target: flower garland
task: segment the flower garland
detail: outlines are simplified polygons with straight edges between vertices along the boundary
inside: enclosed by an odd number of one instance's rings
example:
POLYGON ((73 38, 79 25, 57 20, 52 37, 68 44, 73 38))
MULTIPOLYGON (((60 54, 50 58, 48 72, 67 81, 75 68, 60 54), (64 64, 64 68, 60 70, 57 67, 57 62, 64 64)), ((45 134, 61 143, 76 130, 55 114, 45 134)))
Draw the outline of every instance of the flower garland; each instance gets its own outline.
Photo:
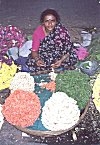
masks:
POLYGON ((53 93, 56 89, 56 85, 55 81, 51 81, 47 83, 43 82, 45 83, 41 83, 38 85, 42 87, 40 88, 47 88, 45 89, 52 91, 53 93))
POLYGON ((93 90, 93 101, 98 111, 100 112, 100 74, 98 74, 96 79, 94 83, 93 90))
POLYGON ((46 129, 47 128, 48 130, 55 131, 64 130, 69 128, 76 124, 79 119, 80 113, 80 111, 78 107, 77 103, 73 98, 69 97, 63 92, 55 92, 57 93, 53 93, 53 94, 49 100, 45 102, 45 104, 43 108, 42 109, 43 113, 42 111, 42 119, 41 117, 42 123, 46 129))
POLYGON ((17 70, 17 67, 14 63, 13 61, 11 66, 10 66, 5 63, 2 64, 0 71, 0 90, 2 90, 6 88, 9 88, 10 84, 11 81, 17 70))
POLYGON ((34 93, 29 92, 21 90, 17 90, 10 94, 10 96, 6 99, 5 103, 2 107, 2 112, 8 122, 14 125, 21 126, 21 127, 25 127, 33 125, 34 123, 38 118, 40 114, 41 104, 40 106, 40 101, 37 95, 34 93))
POLYGON ((7 63, 9 65, 10 65, 12 64, 12 60, 9 58, 5 58, 5 56, 9 48, 14 47, 18 47, 18 48, 22 47, 23 43, 25 42, 26 36, 20 29, 14 26, 10 25, 6 26, 7 27, 0 26, 0 61, 7 63))
POLYGON ((9 87, 12 93, 14 90, 20 89, 26 91, 33 92, 35 88, 34 78, 32 76, 31 77, 29 73, 25 72, 20 72, 16 73, 12 80, 10 84, 10 87, 9 87))

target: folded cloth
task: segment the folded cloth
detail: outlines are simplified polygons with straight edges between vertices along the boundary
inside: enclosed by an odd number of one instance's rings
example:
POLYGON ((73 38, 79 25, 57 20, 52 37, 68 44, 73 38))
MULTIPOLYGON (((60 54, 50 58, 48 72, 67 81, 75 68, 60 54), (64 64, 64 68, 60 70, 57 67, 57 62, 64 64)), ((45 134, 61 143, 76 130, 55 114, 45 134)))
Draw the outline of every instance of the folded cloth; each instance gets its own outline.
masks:
POLYGON ((30 72, 29 68, 26 66, 27 57, 18 56, 20 57, 14 61, 16 65, 22 66, 21 67, 21 71, 24 72, 30 72))
POLYGON ((28 57, 28 56, 31 52, 32 44, 32 40, 28 40, 30 41, 26 41, 23 46, 19 49, 19 56, 28 57))
POLYGON ((14 59, 12 60, 17 60, 19 56, 25 57, 29 57, 28 56, 31 52, 32 44, 32 40, 28 41, 26 41, 20 49, 18 47, 14 47, 10 48, 9 49, 7 52, 8 56, 10 56, 14 59))

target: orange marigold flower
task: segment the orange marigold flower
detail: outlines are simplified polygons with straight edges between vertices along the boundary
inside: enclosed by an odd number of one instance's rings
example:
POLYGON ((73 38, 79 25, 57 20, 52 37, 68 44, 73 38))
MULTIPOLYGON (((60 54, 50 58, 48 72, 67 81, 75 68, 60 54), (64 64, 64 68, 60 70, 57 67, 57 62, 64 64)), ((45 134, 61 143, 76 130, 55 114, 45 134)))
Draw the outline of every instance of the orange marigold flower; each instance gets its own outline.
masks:
POLYGON ((46 88, 46 89, 51 91, 55 91, 56 87, 56 85, 55 81, 49 81, 51 82, 44 84, 46 83, 42 84, 42 86, 40 87, 46 88))
POLYGON ((3 106, 2 112, 8 122, 14 125, 21 126, 21 127, 25 127, 33 125, 34 123, 38 118, 40 114, 41 107, 39 97, 34 93, 33 93, 26 91, 21 90, 17 90, 10 94, 10 95, 6 100, 4 105, 3 106))

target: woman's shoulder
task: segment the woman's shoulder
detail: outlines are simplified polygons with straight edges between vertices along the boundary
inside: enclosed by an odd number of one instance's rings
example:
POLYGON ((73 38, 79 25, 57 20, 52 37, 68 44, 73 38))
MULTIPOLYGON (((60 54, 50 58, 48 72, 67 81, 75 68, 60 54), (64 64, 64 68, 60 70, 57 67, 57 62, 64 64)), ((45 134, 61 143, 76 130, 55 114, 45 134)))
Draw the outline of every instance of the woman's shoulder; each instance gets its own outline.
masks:
POLYGON ((39 34, 43 32, 43 28, 42 25, 39 25, 34 31, 35 34, 39 34))
POLYGON ((45 36, 42 25, 39 25, 34 31, 33 35, 33 39, 38 39, 39 41, 43 39, 44 39, 45 36))

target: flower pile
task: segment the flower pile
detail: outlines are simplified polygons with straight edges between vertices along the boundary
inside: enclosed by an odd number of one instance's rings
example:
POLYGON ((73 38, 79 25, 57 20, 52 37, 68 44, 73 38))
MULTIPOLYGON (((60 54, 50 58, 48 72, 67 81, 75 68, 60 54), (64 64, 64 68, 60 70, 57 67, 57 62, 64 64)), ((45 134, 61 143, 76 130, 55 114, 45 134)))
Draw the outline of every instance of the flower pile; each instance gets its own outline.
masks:
POLYGON ((10 85, 10 83, 13 78, 13 77, 15 74, 17 70, 17 67, 14 63, 14 61, 11 66, 10 66, 5 63, 2 64, 0 71, 0 90, 2 90, 9 87, 10 85))
POLYGON ((90 84, 90 77, 86 74, 83 73, 78 70, 70 70, 66 71, 62 72, 64 73, 59 73, 56 78, 56 93, 57 91, 64 92, 69 96, 76 100, 78 105, 80 109, 84 109, 86 106, 87 102, 88 102, 91 95, 91 91, 92 91, 90 84))
POLYGON ((47 88, 45 89, 52 91, 53 93, 56 89, 56 85, 55 81, 51 81, 47 83, 44 82, 45 83, 41 82, 43 83, 40 83, 41 88, 47 88))
POLYGON ((0 130, 4 122, 4 118, 2 112, 2 105, 0 103, 0 130))
POLYGON ((42 123, 46 129, 47 128, 48 130, 55 131, 56 131, 68 129, 74 125, 76 124, 79 119, 80 113, 80 111, 78 107, 77 103, 74 99, 69 97, 63 92, 55 92, 57 93, 53 93, 53 94, 49 100, 45 102, 45 104, 43 108, 42 109, 43 113, 42 111, 42 119, 41 117, 42 123))
POLYGON ((89 54, 89 53, 86 48, 82 47, 80 47, 76 49, 73 50, 75 51, 77 55, 79 60, 84 60, 89 54))
POLYGON ((20 29, 14 26, 10 25, 6 26, 7 27, 0 26, 0 60, 3 62, 8 63, 6 64, 11 65, 12 62, 11 59, 3 57, 6 55, 6 54, 9 48, 14 47, 15 47, 15 46, 19 48, 22 47, 23 43, 25 42, 26 36, 20 29))
POLYGON ((93 90, 93 101, 98 111, 100 112, 100 75, 99 73, 94 83, 93 90))
POLYGON ((29 73, 25 72, 19 72, 17 73, 16 73, 12 80, 10 84, 10 87, 9 87, 12 93, 15 89, 16 90, 18 89, 26 91, 33 92, 35 88, 34 78, 32 76, 31 77, 29 73))
POLYGON ((37 95, 34 93, 29 92, 21 90, 17 90, 10 94, 10 96, 5 100, 5 104, 2 107, 2 112, 8 122, 14 125, 21 126, 21 127, 25 127, 33 125, 34 123, 38 118, 40 114, 41 104, 40 106, 40 101, 37 95))

